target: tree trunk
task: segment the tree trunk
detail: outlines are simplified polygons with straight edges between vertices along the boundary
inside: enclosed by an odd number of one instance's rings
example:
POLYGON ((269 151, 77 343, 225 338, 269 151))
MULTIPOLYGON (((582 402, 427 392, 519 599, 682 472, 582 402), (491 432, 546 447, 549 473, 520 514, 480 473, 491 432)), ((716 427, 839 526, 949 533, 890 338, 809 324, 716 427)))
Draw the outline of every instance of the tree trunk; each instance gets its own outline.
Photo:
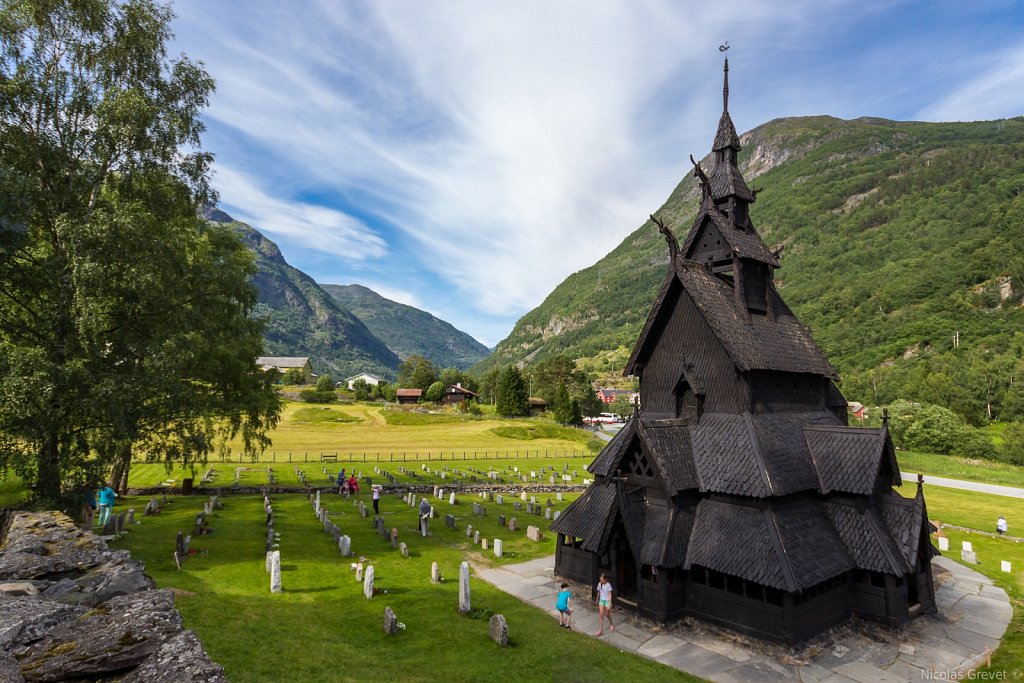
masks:
POLYGON ((126 442, 120 448, 116 456, 111 469, 110 482, 111 486, 117 491, 119 495, 124 495, 127 491, 127 482, 130 469, 132 452, 132 446, 131 442, 126 442))
POLYGON ((38 501, 50 504, 55 503, 60 496, 61 488, 60 452, 59 443, 59 429, 53 428, 47 436, 39 451, 35 497, 38 501))

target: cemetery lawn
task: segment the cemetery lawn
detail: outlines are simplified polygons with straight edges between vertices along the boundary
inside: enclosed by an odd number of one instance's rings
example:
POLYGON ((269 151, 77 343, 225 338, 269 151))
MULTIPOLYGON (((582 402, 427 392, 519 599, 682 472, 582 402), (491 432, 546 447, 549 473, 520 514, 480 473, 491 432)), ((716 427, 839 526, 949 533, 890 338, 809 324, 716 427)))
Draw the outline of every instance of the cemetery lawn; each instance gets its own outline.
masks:
MULTIPOLYGON (((553 553, 553 539, 530 542, 523 531, 511 532, 498 526, 497 514, 517 515, 522 523, 548 525, 543 519, 512 512, 511 495, 500 505, 487 503, 487 517, 473 517, 470 504, 480 499, 466 494, 453 506, 433 500, 442 517, 431 521, 431 536, 425 540, 416 531, 416 511, 394 494, 382 497, 381 513, 411 550, 406 560, 372 529, 371 518, 361 518, 352 502, 331 494, 321 498, 344 533, 352 537, 353 551, 375 567, 377 588, 389 591, 368 601, 349 566, 355 558, 343 558, 317 521, 306 495, 291 494, 274 496, 275 528, 281 535, 283 594, 270 595, 264 548, 265 528, 260 496, 223 496, 224 508, 212 516, 213 535, 192 538, 191 549, 195 551, 179 572, 171 559, 176 531, 189 531, 206 498, 174 496, 159 516, 142 518, 113 548, 127 548, 144 563, 159 588, 172 587, 186 626, 196 631, 213 659, 224 666, 232 681, 478 681, 695 681, 699 679, 604 644, 594 638, 560 628, 555 618, 477 579, 471 580, 473 613, 458 614, 458 566, 465 558, 475 565, 514 563, 553 553), (505 557, 500 559, 472 544, 463 531, 467 523, 479 526, 485 538, 503 538, 505 557), (501 613, 509 624, 511 646, 502 649, 488 638, 489 616, 501 613), (382 632, 383 610, 389 605, 407 628, 392 637, 382 632), (429 571, 436 560, 445 581, 432 585, 429 571), (442 518, 446 512, 456 513, 458 530, 447 529, 442 518)), ((138 497, 118 503, 141 510, 147 499, 138 497)), ((358 497, 369 507, 369 496, 364 492, 358 497)), ((565 509, 568 496, 555 509, 565 509)))
MULTIPOLYGON (((1007 680, 1015 680, 1012 675, 1015 670, 1024 673, 1024 542, 1019 543, 1003 538, 995 538, 946 528, 943 533, 950 538, 950 550, 943 554, 959 562, 961 541, 971 541, 980 563, 976 565, 964 564, 990 578, 1007 592, 1014 610, 1013 617, 998 649, 992 659, 991 672, 1006 672, 1007 680), (1012 573, 1001 572, 1001 560, 1011 562, 1012 573)), ((1001 514, 1007 518, 1010 536, 1024 537, 1024 499, 1014 498, 925 485, 925 496, 930 520, 988 532, 994 531, 996 518, 1001 514)), ((902 486, 901 495, 912 496, 916 483, 902 486)))

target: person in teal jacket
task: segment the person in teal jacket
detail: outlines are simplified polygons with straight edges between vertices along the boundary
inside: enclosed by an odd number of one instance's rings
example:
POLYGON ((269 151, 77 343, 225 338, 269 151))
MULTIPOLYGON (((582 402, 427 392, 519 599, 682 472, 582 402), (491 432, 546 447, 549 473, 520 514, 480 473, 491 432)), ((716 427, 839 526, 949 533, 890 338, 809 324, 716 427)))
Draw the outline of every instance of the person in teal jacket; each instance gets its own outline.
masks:
POLYGON ((102 527, 108 520, 111 510, 115 503, 117 494, 109 484, 100 490, 98 495, 99 507, 98 525, 102 527))

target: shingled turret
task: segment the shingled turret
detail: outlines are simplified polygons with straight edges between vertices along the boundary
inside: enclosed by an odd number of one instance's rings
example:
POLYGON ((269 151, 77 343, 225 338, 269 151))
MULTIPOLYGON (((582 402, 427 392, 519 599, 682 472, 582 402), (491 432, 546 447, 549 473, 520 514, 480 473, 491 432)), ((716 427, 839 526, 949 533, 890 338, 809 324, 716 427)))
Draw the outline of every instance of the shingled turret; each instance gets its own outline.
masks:
POLYGON ((659 226, 670 238, 670 266, 624 372, 640 378, 641 409, 588 467, 596 482, 551 527, 558 534, 556 574, 594 584, 601 572, 609 575, 623 607, 666 622, 689 615, 768 639, 797 643, 855 614, 894 627, 935 608, 930 561, 936 552, 929 542, 930 527, 921 486, 913 498, 903 498, 892 488, 902 484, 889 429, 849 428, 845 400, 835 385, 836 371, 777 292, 771 276, 779 261, 758 234, 746 211, 753 198, 736 163, 740 145, 728 109, 728 64, 726 60, 723 112, 714 144, 715 166, 709 176, 697 165, 703 188, 699 211, 682 248, 675 247, 671 229, 659 226))

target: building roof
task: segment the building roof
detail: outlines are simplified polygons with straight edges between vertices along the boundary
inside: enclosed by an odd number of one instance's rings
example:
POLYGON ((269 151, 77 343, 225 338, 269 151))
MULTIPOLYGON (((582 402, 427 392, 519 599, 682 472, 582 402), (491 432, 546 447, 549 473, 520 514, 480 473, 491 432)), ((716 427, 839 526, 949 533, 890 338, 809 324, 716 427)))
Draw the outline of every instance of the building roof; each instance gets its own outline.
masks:
POLYGON ((421 397, 423 393, 422 389, 414 388, 416 389, 397 389, 396 394, 397 397, 421 397))
POLYGON ((604 545, 618 509, 616 489, 613 481, 603 480, 590 486, 577 500, 570 504, 551 526, 552 530, 570 537, 583 539, 582 549, 599 553, 604 551, 604 545))
POLYGON ((907 564, 902 551, 883 520, 879 509, 874 506, 865 507, 856 505, 853 501, 827 501, 823 508, 858 568, 872 571, 898 575, 904 575, 912 570, 907 564))
POLYGON ((817 501, 806 499, 783 504, 774 503, 758 506, 748 506, 720 500, 704 499, 698 505, 684 568, 697 565, 789 592, 797 592, 853 569, 856 565, 817 501))
MULTIPOLYGON (((709 189, 712 199, 719 200, 729 196, 736 196, 748 202, 756 201, 754 195, 748 187, 739 169, 730 162, 721 162, 716 164, 709 177, 710 185, 709 189)), ((731 127, 732 123, 730 119, 727 124, 731 127)), ((730 133, 735 136, 735 128, 730 133)), ((728 118, 728 113, 723 116, 728 118)), ((738 138, 736 146, 738 147, 738 138)))
POLYGON ((777 269, 780 265, 778 260, 755 230, 751 227, 751 232, 733 226, 727 217, 711 203, 705 203, 695 219, 681 250, 684 255, 692 255, 692 250, 701 235, 706 224, 711 223, 715 225, 722 237, 728 244, 732 252, 741 258, 751 259, 765 263, 777 269))
POLYGON ((309 357, 257 357, 256 364, 262 366, 270 366, 278 368, 301 368, 310 363, 309 357))
POLYGON ((461 386, 455 385, 446 385, 445 393, 453 394, 457 393, 469 396, 475 397, 479 397, 479 394, 461 386))
POLYGON ((856 494, 867 495, 873 491, 877 477, 883 470, 893 478, 893 484, 902 484, 893 446, 886 427, 876 429, 818 425, 808 425, 803 428, 803 435, 820 480, 820 489, 822 493, 837 491, 856 494))
POLYGON ((379 382, 384 381, 382 378, 371 373, 362 372, 356 375, 349 377, 344 380, 346 382, 353 381, 362 378, 370 378, 379 382))

